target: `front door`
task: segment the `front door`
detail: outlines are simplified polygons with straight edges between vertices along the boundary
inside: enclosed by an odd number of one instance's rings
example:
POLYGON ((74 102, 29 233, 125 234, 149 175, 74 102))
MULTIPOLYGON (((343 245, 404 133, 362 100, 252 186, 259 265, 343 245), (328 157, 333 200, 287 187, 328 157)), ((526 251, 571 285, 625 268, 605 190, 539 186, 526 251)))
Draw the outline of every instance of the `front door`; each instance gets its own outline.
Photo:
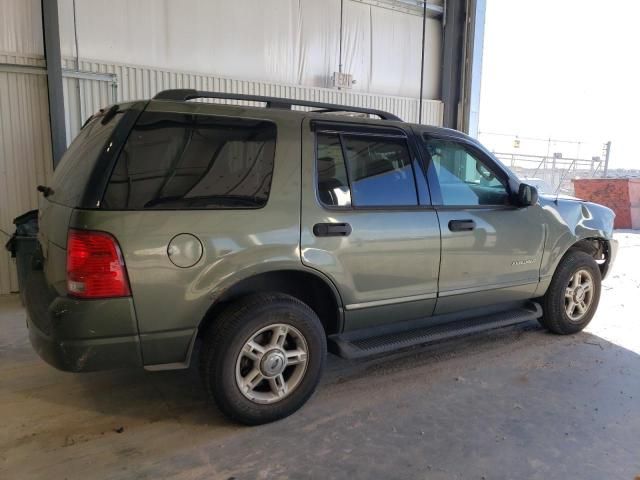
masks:
POLYGON ((432 314, 435 305, 440 254, 440 233, 436 213, 432 208, 425 179, 415 146, 403 128, 370 125, 339 123, 305 119, 302 129, 302 173, 301 262, 327 275, 338 288, 345 306, 345 331, 428 316, 432 314))
POLYGON ((520 207, 514 204, 508 174, 492 157, 470 142, 453 137, 441 137, 425 134, 420 137, 424 155, 428 165, 428 175, 433 201, 438 214, 442 236, 442 254, 439 283, 439 296, 435 312, 439 314, 531 298, 537 286, 545 236, 545 231, 541 206, 520 207))

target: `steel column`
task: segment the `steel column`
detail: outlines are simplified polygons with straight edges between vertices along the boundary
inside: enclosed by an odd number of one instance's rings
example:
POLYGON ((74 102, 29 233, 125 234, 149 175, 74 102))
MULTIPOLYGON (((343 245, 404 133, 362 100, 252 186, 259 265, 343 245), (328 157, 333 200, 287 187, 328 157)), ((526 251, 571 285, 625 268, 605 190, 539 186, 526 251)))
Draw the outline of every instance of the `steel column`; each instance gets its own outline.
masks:
POLYGON ((421 47, 421 58, 420 77, 419 104, 418 123, 422 124, 422 111, 423 99, 424 77, 425 50, 426 30, 427 6, 427 2, 425 0, 423 4, 422 34, 421 47))
POLYGON ((458 115, 462 86, 462 77, 463 73, 462 64, 466 15, 465 8, 466 0, 446 0, 445 6, 443 31, 441 83, 441 99, 443 103, 443 127, 459 129, 458 115))
POLYGON ((467 28, 465 36, 464 61, 464 79, 462 109, 462 130, 474 138, 478 136, 481 84, 484 38, 484 30, 486 11, 486 0, 467 0, 467 9, 468 15, 467 28))
POLYGON ((44 47, 47 70, 47 77, 49 112, 53 163, 55 169, 66 149, 66 138, 62 70, 62 61, 61 56, 57 0, 41 0, 44 47))

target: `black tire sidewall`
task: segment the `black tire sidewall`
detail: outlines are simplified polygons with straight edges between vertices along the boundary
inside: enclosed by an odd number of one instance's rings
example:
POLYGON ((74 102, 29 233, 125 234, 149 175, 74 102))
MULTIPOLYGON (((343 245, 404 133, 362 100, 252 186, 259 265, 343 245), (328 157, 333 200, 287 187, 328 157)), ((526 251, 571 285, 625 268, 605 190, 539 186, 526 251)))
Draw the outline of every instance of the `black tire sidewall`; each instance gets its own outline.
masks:
POLYGON ((326 359, 326 341, 323 328, 315 313, 308 307, 292 297, 279 295, 275 296, 264 296, 260 299, 252 298, 225 318, 221 318, 221 323, 226 322, 234 325, 221 325, 214 334, 216 337, 209 355, 205 382, 211 395, 223 413, 234 420, 251 425, 255 425, 270 422, 287 416, 299 409, 313 393, 320 379, 326 359), (304 337, 308 347, 308 360, 303 378, 295 390, 279 402, 271 404, 258 404, 245 397, 238 387, 235 376, 237 358, 246 341, 260 329, 275 323, 287 324, 296 328, 304 337))
POLYGON ((601 274, 597 264, 591 255, 581 251, 574 251, 568 253, 562 260, 555 272, 547 292, 543 298, 543 309, 544 313, 541 322, 545 327, 554 333, 561 334, 572 334, 582 330, 589 324, 596 312, 599 302, 601 291, 601 274), (594 286, 593 298, 587 314, 579 321, 574 321, 569 318, 565 309, 565 290, 572 276, 580 269, 588 270, 592 277, 594 286))

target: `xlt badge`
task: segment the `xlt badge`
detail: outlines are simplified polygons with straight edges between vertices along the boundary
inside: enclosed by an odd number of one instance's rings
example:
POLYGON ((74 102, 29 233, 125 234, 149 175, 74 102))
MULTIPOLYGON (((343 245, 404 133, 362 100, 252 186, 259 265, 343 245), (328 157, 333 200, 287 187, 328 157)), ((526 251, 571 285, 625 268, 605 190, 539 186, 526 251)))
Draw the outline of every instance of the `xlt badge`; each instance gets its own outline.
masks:
POLYGON ((512 266, 522 265, 531 264, 535 262, 535 259, 526 259, 522 260, 515 260, 512 262, 512 266))

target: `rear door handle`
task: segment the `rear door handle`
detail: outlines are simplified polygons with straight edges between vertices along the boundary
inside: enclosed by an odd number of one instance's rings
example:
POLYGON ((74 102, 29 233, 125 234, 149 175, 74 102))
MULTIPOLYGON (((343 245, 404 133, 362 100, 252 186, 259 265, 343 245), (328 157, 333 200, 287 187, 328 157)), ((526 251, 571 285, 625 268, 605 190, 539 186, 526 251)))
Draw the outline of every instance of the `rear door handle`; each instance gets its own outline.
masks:
POLYGON ((314 225, 313 230, 314 235, 318 237, 341 236, 349 236, 352 231, 350 224, 346 223, 319 223, 314 225))
POLYGON ((453 220, 449 221, 448 226, 450 231, 454 232, 459 231, 471 231, 475 229, 476 225, 474 221, 469 219, 464 220, 453 220))

